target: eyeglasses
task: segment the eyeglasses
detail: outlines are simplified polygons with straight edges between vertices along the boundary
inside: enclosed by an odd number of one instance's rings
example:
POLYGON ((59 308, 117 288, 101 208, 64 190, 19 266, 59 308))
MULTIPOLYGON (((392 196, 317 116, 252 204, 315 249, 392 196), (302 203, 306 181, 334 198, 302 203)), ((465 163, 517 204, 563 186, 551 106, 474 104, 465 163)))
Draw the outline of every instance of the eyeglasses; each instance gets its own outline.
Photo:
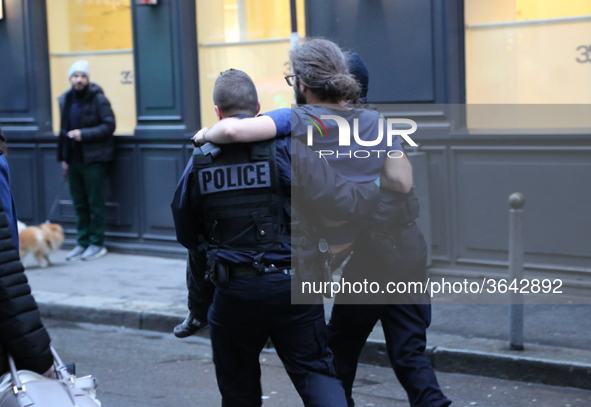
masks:
POLYGON ((286 81, 289 86, 293 86, 293 83, 292 78, 294 78, 298 76, 299 75, 294 74, 292 75, 288 75, 284 77, 286 81))

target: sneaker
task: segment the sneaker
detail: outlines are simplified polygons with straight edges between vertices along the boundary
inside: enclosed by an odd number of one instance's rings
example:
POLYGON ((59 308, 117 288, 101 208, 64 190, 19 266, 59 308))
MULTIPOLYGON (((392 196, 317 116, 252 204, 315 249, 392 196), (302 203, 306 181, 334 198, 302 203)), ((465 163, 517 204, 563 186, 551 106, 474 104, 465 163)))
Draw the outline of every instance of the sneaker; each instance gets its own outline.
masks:
POLYGON ((179 338, 184 338, 190 336, 199 332, 203 330, 208 327, 208 321, 202 322, 194 318, 193 317, 190 312, 189 313, 185 320, 180 324, 175 327, 173 331, 174 335, 179 338))
POLYGON ((73 262, 81 259, 81 258, 83 254, 86 250, 87 249, 79 245, 77 245, 74 249, 69 252, 66 257, 65 260, 69 262, 73 262))
POLYGON ((107 253, 107 249, 103 246, 90 245, 84 252, 81 257, 82 260, 87 261, 94 260, 99 258, 103 256, 107 253))

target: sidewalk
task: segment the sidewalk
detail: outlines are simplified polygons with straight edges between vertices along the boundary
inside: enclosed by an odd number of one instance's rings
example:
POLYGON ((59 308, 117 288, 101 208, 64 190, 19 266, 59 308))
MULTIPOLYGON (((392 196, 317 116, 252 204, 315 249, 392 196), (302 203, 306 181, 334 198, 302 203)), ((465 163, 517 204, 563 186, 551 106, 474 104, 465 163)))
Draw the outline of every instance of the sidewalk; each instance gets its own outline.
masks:
MULTIPOLYGON (((509 330, 508 305, 456 305, 435 303, 433 307, 433 323, 428 332, 428 353, 436 369, 440 371, 481 375, 506 379, 591 389, 591 320, 588 305, 527 305, 525 313, 525 350, 520 352, 508 350, 507 339, 509 330)), ((45 269, 39 268, 32 256, 25 259, 26 272, 43 317, 65 320, 124 326, 132 328, 168 332, 186 317, 185 261, 174 259, 113 253, 95 261, 70 263, 64 261, 66 251, 60 251, 51 255, 54 265, 45 269)), ((389 367, 382 330, 377 327, 372 333, 362 355, 362 362, 389 367)))

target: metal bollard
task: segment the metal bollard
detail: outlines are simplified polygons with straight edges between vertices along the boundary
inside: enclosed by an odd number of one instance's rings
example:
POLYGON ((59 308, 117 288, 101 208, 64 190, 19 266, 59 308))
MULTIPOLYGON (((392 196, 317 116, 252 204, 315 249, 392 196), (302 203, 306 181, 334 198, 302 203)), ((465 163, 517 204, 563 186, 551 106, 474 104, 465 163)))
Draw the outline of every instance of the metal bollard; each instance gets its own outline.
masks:
MULTIPOLYGON (((524 247, 523 240, 523 207, 525 203, 525 198, 523 194, 517 192, 510 195, 509 199, 510 211, 509 253, 509 274, 510 282, 516 281, 518 288, 523 277, 524 247)), ((510 292, 510 348, 514 350, 524 350, 523 332, 524 310, 523 299, 523 295, 516 290, 510 292)))

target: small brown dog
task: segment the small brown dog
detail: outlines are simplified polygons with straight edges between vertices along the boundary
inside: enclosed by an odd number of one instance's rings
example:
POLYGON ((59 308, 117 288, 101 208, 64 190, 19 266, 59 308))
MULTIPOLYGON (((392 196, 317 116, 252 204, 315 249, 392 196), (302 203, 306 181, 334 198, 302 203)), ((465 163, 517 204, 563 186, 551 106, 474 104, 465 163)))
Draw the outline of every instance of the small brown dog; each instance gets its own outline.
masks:
POLYGON ((64 233, 62 227, 58 224, 44 223, 35 228, 35 226, 23 227, 24 225, 19 222, 19 238, 20 254, 21 262, 31 252, 34 256, 42 269, 50 265, 49 254, 57 250, 62 246, 64 239, 64 233))

